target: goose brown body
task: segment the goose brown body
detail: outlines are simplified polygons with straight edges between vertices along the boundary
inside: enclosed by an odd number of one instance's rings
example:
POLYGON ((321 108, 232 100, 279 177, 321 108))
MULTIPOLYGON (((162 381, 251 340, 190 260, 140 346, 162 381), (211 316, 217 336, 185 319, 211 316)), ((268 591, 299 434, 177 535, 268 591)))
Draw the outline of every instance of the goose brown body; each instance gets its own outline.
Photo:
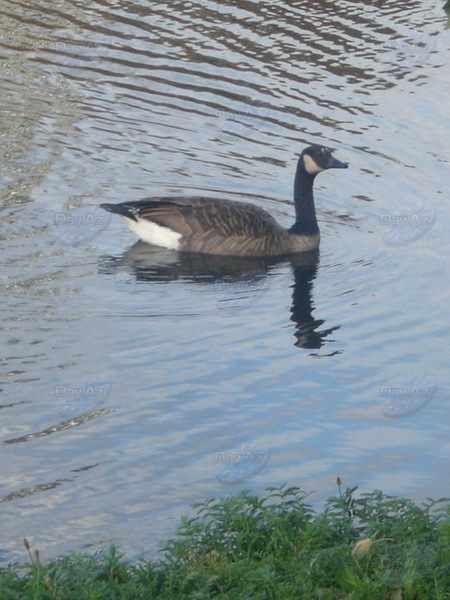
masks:
POLYGON ((100 205, 105 209, 120 214, 128 219, 137 223, 141 220, 146 220, 181 234, 178 249, 211 254, 260 256, 286 254, 311 250, 317 248, 319 243, 319 234, 307 236, 291 233, 280 225, 267 211, 250 203, 201 197, 147 198, 133 202, 127 202, 116 205, 100 205))
POLYGON ((272 256, 311 251, 319 246, 320 237, 315 214, 312 190, 314 178, 319 172, 328 168, 347 168, 346 164, 333 159, 329 150, 321 146, 313 146, 303 151, 298 163, 294 189, 294 200, 296 211, 296 222, 289 230, 284 228, 265 210, 253 204, 229 200, 203 197, 171 197, 149 198, 116 204, 100 204, 103 209, 124 216, 130 226, 144 241, 178 250, 220 255, 251 256, 272 256))

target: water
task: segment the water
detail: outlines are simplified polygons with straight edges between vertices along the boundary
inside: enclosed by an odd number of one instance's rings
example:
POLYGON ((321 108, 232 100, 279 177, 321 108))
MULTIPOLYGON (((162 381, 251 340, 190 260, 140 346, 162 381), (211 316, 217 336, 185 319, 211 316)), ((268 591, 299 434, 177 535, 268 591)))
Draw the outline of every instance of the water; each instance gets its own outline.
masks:
POLYGON ((3 513, 0 558, 26 561, 20 539, 27 537, 46 559, 63 552, 118 544, 128 557, 152 557, 193 502, 250 488, 256 492, 286 482, 312 492, 315 505, 334 492, 338 474, 345 485, 421 498, 448 495, 449 455, 448 427, 449 217, 445 199, 449 183, 449 35, 447 14, 432 1, 358 2, 161 2, 148 7, 134 1, 55 2, 50 9, 42 0, 19 3, 6 0, 0 9, 1 93, 1 325, 3 341, 1 413, 2 463, 0 489, 3 513), (183 256, 137 244, 123 222, 97 208, 99 204, 162 194, 198 194, 247 200, 266 208, 285 226, 292 224, 292 188, 297 154, 310 142, 329 144, 352 168, 320 175, 315 196, 322 235, 320 256, 270 261, 183 256))

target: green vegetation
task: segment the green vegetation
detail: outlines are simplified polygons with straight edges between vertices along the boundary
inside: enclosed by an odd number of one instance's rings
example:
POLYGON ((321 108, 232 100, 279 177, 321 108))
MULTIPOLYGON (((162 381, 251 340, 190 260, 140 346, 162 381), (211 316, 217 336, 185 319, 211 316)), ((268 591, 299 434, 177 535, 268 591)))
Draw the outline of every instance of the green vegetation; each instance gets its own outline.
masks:
POLYGON ((32 551, 24 540, 32 564, 26 567, 11 566, 0 570, 0 600, 151 600, 156 599, 291 600, 441 600, 450 599, 450 506, 447 499, 432 501, 420 506, 409 500, 385 495, 378 491, 357 496, 355 487, 341 493, 339 480, 339 496, 328 499, 322 512, 316 513, 306 501, 307 495, 297 488, 269 488, 267 497, 257 498, 246 491, 226 499, 214 499, 195 505, 196 517, 182 519, 177 535, 167 543, 160 561, 125 564, 114 549, 98 555, 75 555, 42 565, 37 552, 32 551))

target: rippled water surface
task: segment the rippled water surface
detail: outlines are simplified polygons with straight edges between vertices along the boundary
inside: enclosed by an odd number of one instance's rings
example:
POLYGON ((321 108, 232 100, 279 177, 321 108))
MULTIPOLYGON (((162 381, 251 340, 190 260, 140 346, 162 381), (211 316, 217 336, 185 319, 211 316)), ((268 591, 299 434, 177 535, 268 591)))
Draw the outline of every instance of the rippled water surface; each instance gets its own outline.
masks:
POLYGON ((250 488, 256 491, 286 482, 312 492, 315 503, 336 492, 335 481, 420 499, 449 494, 449 293, 450 255, 448 99, 450 94, 448 14, 432 0, 266 2, 262 0, 167 2, 57 0, 53 2, 4 0, 0 6, 1 163, 0 204, 2 372, 0 404, 2 453, 0 491, 3 513, 0 558, 25 560, 20 541, 25 535, 47 558, 66 551, 117 544, 129 557, 152 556, 193 502, 250 488), (320 256, 268 261, 188 256, 137 243, 122 221, 100 210, 97 205, 161 194, 197 194, 251 201, 268 210, 287 227, 293 222, 292 191, 296 157, 311 142, 330 145, 352 168, 320 175, 316 183, 316 204, 322 236, 320 256))

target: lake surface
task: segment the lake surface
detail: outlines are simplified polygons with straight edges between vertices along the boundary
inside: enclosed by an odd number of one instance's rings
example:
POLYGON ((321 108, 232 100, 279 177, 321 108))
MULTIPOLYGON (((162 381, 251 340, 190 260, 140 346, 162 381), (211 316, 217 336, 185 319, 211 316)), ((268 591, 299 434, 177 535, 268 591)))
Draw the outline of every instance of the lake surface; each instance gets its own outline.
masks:
POLYGON ((192 503, 249 488, 258 493, 285 482, 310 492, 314 506, 336 492, 336 478, 363 491, 377 489, 418 499, 447 495, 450 472, 449 290, 450 260, 449 161, 450 36, 447 13, 432 0, 257 2, 253 0, 143 3, 129 0, 57 0, 3 1, 0 8, 1 140, 0 180, 2 343, 0 412, 2 525, 0 559, 26 561, 21 539, 26 536, 46 559, 67 551, 118 545, 127 557, 153 557, 192 503), (122 220, 100 210, 97 205, 163 194, 196 194, 250 201, 270 211, 286 227, 293 223, 292 188, 297 156, 310 142, 335 147, 337 158, 350 162, 349 170, 324 173, 316 181, 316 204, 322 236, 320 256, 269 261, 186 256, 137 243, 122 220))

